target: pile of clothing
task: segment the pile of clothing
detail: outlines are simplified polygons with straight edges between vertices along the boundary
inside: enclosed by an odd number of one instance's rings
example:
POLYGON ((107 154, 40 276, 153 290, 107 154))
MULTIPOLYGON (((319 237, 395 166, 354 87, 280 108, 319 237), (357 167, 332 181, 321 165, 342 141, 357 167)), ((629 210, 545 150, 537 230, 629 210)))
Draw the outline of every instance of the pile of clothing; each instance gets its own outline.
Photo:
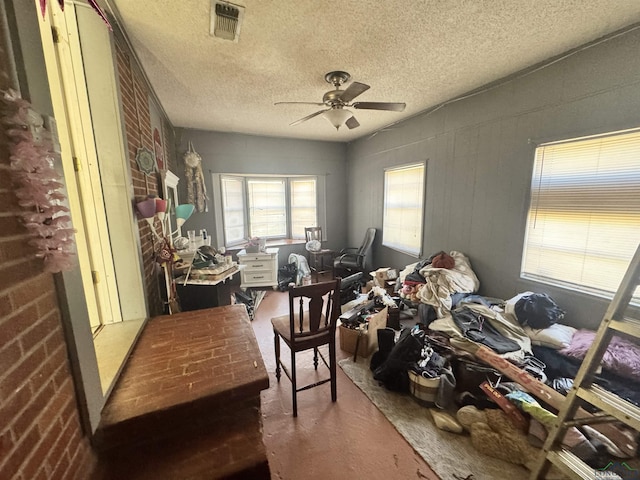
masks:
POLYGON ((469 260, 463 253, 455 251, 448 253, 441 251, 426 259, 406 266, 400 273, 399 277, 402 287, 400 291, 400 296, 410 302, 417 304, 421 303, 431 306, 434 310, 437 317, 444 317, 452 308, 452 294, 459 293, 472 293, 478 290, 480 283, 472 268, 469 260))
MULTIPOLYGON (((471 293, 456 292, 449 296, 448 309, 441 308, 438 315, 419 315, 420 324, 395 334, 395 342, 379 341, 381 350, 386 344, 387 353, 373 356, 371 366, 374 377, 388 389, 413 394, 411 378, 438 379, 431 404, 437 412, 433 419, 449 431, 469 432, 473 445, 484 453, 527 466, 537 453, 555 419, 556 408, 536 398, 525 388, 474 356, 469 345, 482 345, 544 384, 565 395, 571 387, 579 366, 595 336, 595 332, 564 325, 565 313, 552 298, 543 293, 523 292, 508 300, 486 297, 471 293)), ((601 468, 614 458, 626 459, 637 454, 638 433, 621 424, 571 427, 564 440, 564 446, 594 468, 601 468)), ((614 337, 605 354, 601 372, 594 381, 640 407, 640 346, 626 338, 614 337)), ((423 266, 410 272, 428 271, 442 267, 423 266)))

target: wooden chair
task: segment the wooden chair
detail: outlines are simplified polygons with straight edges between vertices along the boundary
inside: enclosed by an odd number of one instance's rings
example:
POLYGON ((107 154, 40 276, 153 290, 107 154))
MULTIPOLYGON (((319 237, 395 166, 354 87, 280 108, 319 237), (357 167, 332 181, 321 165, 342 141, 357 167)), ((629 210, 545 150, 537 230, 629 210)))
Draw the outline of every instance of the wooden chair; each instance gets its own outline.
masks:
POLYGON ((309 256, 309 266, 311 270, 315 275, 315 281, 318 281, 318 275, 324 273, 331 272, 332 274, 331 278, 334 278, 333 269, 333 259, 335 255, 334 251, 330 249, 323 249, 321 245, 322 243, 322 227, 305 227, 305 234, 306 242, 314 240, 320 242, 320 249, 315 251, 308 250, 309 256))
POLYGON ((292 383, 293 416, 297 418, 297 393, 331 381, 331 397, 333 402, 337 400, 336 377, 336 348, 335 337, 337 320, 340 314, 340 278, 334 280, 291 288, 289 292, 289 314, 273 318, 272 322, 274 333, 276 364, 276 378, 279 383, 282 369, 292 383), (296 353, 314 349, 313 363, 316 371, 318 367, 318 356, 330 371, 330 377, 298 388, 296 377, 296 353), (289 347, 291 355, 290 370, 280 361, 280 338, 289 347), (318 348, 328 344, 329 362, 318 348))

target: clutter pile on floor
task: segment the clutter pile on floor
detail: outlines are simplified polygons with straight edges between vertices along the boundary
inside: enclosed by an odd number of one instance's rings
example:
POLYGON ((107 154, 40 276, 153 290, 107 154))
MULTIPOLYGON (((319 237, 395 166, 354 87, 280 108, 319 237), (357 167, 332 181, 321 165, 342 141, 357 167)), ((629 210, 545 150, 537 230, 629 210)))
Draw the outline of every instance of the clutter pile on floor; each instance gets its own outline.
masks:
MULTIPOLYGON (((398 330, 388 327, 375 330, 377 351, 370 358, 370 367, 374 378, 388 390, 411 394, 415 400, 428 408, 437 427, 454 433, 469 434, 475 448, 487 455, 526 466, 534 462, 560 405, 569 389, 595 333, 563 324, 564 312, 548 295, 527 291, 506 300, 477 295, 479 283, 467 257, 459 252, 439 252, 428 259, 408 266, 400 274, 398 284, 403 301, 416 309, 418 324, 398 330)), ((602 468, 610 462, 635 457, 638 453, 638 433, 619 423, 603 423, 590 426, 573 426, 565 436, 563 446, 594 468, 602 468)), ((625 338, 617 337, 610 344, 595 382, 635 404, 640 406, 640 346, 625 338)), ((385 296, 385 292, 377 291, 376 296, 385 296)))

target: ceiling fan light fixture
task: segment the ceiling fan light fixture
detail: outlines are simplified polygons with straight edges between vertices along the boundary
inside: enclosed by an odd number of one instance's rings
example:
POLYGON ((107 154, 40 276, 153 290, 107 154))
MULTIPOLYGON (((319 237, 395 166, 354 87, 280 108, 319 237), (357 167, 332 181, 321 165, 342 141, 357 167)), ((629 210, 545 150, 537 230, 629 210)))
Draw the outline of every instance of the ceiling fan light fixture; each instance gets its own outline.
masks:
POLYGON ((351 111, 341 108, 333 108, 323 113, 324 118, 325 118, 338 130, 352 115, 351 111))

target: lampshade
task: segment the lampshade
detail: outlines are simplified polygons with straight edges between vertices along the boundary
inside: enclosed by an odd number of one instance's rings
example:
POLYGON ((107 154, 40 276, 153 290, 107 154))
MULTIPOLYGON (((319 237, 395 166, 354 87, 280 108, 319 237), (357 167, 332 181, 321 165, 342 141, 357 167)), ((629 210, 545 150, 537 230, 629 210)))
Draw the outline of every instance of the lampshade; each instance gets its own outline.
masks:
POLYGON ((145 200, 141 201, 136 204, 136 208, 139 213, 141 217, 146 219, 153 218, 156 212, 156 202, 154 198, 146 198, 145 200))
POLYGON ((167 200, 166 200, 159 198, 155 198, 155 210, 159 220, 162 222, 164 221, 165 215, 167 208, 167 200))
POLYGON ((344 124, 352 115, 351 111, 341 108, 333 108, 323 113, 324 118, 325 118, 338 130, 340 126, 344 124))
POLYGON ((185 222, 192 214, 195 208, 195 206, 191 204, 182 204, 176 206, 175 210, 176 216, 176 222, 178 227, 181 227, 185 222))

